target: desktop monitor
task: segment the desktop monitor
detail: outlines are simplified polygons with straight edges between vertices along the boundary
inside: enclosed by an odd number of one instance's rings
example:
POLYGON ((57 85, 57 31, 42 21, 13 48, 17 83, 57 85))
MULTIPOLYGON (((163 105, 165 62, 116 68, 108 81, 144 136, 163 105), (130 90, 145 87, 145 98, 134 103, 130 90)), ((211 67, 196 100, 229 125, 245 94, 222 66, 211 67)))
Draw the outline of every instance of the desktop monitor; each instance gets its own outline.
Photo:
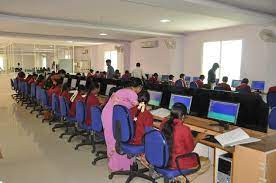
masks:
POLYGON ((185 76, 185 81, 189 83, 191 79, 191 77, 189 76, 185 76))
POLYGON ((218 120, 221 122, 225 123, 236 124, 239 111, 239 108, 240 104, 238 103, 220 102, 222 101, 220 101, 210 100, 210 102, 208 114, 208 118, 218 120))
POLYGON ((251 88, 254 90, 264 91, 265 87, 265 81, 252 81, 251 88))
POLYGON ((169 75, 162 75, 161 81, 169 81, 169 75))
POLYGON ((108 96, 109 96, 110 89, 118 86, 114 85, 108 84, 106 88, 105 95, 108 96))
POLYGON ((80 80, 79 85, 87 86, 86 85, 86 80, 80 80))
POLYGON ((219 84, 219 79, 217 79, 215 80, 216 84, 219 84))
POLYGON ((241 83, 241 80, 232 80, 232 82, 231 86, 234 88, 238 87, 241 83))
POLYGON ((64 77, 66 78, 63 78, 63 84, 68 83, 68 78, 64 77))
POLYGON ((193 80, 194 82, 199 80, 199 77, 193 77, 193 80))
POLYGON ((170 100, 169 108, 170 110, 175 103, 180 103, 184 104, 187 108, 187 113, 190 113, 190 110, 192 102, 192 96, 184 96, 172 94, 170 100))
POLYGON ((162 92, 154 91, 150 90, 148 91, 150 95, 150 100, 148 104, 154 106, 159 107, 161 102, 162 96, 162 92))
POLYGON ((77 80, 78 79, 72 79, 71 82, 71 88, 76 88, 77 80))

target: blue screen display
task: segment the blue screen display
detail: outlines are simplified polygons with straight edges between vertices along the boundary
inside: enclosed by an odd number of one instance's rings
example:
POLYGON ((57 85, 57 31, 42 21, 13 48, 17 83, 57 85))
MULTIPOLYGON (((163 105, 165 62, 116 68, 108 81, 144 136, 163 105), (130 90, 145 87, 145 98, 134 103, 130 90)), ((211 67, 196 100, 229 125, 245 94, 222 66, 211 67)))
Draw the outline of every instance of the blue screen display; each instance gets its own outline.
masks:
POLYGON ((172 94, 170 100, 169 108, 170 110, 175 103, 180 103, 184 104, 187 108, 187 111, 189 114, 190 110, 192 101, 192 97, 190 96, 186 96, 176 95, 172 94))
POLYGON ((193 81, 198 81, 199 79, 199 77, 193 77, 193 81))
POLYGON ((223 121, 226 122, 233 123, 231 124, 236 124, 236 122, 239 110, 239 104, 233 103, 223 102, 211 100, 210 103, 208 114, 208 118, 210 118, 223 121))
POLYGON ((191 78, 190 76, 185 76, 185 80, 186 82, 190 82, 191 78))
POLYGON ((234 88, 238 87, 241 83, 241 80, 232 80, 232 82, 231 86, 234 88))
POLYGON ((162 76, 161 80, 164 81, 169 81, 169 75, 162 75, 162 76))
POLYGON ((162 92, 152 91, 150 90, 148 91, 150 95, 150 100, 148 104, 151 105, 159 107, 161 102, 162 96, 162 92))
POLYGON ((265 86, 265 82, 263 81, 252 81, 251 88, 254 90, 259 90, 264 91, 265 86))

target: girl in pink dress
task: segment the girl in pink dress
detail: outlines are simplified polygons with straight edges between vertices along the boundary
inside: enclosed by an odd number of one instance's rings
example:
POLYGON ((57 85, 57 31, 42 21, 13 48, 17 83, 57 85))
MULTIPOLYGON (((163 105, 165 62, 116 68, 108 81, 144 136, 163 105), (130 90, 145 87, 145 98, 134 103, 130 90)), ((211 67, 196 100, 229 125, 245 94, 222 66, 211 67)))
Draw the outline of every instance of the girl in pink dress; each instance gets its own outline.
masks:
POLYGON ((115 147, 115 142, 116 142, 113 136, 112 120, 113 116, 113 109, 114 105, 122 105, 128 108, 129 109, 137 105, 138 103, 138 98, 137 94, 142 90, 142 83, 141 79, 135 78, 134 77, 131 81, 131 87, 122 89, 113 94, 104 108, 102 112, 102 117, 105 139, 107 147, 108 161, 108 166, 111 172, 123 170, 129 170, 133 162, 130 158, 129 160, 126 155, 120 155, 116 152, 115 147))

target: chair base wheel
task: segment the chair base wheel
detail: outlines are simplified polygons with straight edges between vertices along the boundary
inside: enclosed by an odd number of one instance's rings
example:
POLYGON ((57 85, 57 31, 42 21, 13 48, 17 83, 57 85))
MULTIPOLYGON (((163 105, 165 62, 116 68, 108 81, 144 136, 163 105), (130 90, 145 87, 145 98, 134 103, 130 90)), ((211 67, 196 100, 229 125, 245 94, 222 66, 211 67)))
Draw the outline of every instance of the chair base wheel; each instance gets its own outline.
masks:
POLYGON ((95 160, 94 162, 93 160, 92 165, 94 165, 95 167, 96 163, 95 160))
POLYGON ((76 150, 78 150, 78 147, 73 148, 76 150))
POLYGON ((113 179, 113 175, 111 174, 108 176, 109 180, 113 179))

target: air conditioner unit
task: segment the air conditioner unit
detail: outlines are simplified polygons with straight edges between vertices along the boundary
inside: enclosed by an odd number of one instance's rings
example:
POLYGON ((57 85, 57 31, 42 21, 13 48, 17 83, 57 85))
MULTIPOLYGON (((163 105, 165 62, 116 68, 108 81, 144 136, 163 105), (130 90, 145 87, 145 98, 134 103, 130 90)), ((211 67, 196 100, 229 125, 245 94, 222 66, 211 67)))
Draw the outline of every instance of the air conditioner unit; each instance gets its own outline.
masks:
POLYGON ((141 42, 141 48, 157 48, 159 45, 159 41, 157 40, 153 41, 149 41, 141 42))

